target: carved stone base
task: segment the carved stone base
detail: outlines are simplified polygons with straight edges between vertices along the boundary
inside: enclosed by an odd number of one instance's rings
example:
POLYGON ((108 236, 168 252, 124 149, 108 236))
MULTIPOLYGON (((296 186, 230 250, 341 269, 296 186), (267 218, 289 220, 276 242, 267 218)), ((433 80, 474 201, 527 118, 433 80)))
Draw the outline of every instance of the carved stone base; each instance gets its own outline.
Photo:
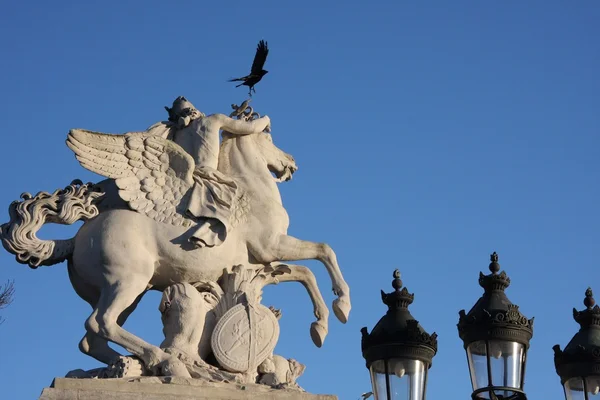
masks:
POLYGON ((50 387, 44 389, 39 400, 162 400, 168 398, 183 400, 248 400, 252 399, 275 400, 338 400, 337 396, 329 395, 315 395, 296 390, 272 389, 264 385, 213 383, 194 379, 174 377, 140 377, 138 378, 106 379, 84 379, 56 378, 50 387))

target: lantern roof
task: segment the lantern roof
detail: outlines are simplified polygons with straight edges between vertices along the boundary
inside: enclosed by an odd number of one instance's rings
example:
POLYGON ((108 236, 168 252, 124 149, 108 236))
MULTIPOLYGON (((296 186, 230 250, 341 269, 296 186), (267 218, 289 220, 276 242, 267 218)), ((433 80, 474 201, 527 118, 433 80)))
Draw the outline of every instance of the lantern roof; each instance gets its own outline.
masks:
POLYGON ((489 266, 490 274, 486 275, 480 272, 479 283, 484 290, 483 294, 467 314, 463 309, 459 313, 458 331, 466 349, 470 343, 477 341, 494 340, 502 340, 520 343, 529 349, 529 343, 533 335, 533 325, 534 319, 528 319, 519 311, 519 307, 511 302, 504 292, 510 286, 511 280, 504 271, 500 272, 499 256, 495 251, 490 257, 491 262, 489 266))
POLYGON ((414 297, 403 284, 400 278, 400 272, 396 269, 393 275, 394 279, 392 283, 394 291, 390 293, 381 292, 382 300, 388 307, 388 311, 379 321, 370 333, 366 327, 362 327, 362 352, 369 368, 374 361, 395 358, 405 358, 423 361, 430 367, 434 356, 437 352, 437 333, 428 334, 413 316, 407 308, 414 301, 414 297))
POLYGON ((573 377, 577 377, 600 376, 600 308, 594 301, 592 289, 588 288, 585 293, 584 305, 586 309, 579 311, 573 308, 573 318, 580 325, 580 329, 573 337, 563 351, 558 344, 553 347, 554 353, 554 360, 557 374, 561 377, 561 383, 565 383, 569 379, 573 377))

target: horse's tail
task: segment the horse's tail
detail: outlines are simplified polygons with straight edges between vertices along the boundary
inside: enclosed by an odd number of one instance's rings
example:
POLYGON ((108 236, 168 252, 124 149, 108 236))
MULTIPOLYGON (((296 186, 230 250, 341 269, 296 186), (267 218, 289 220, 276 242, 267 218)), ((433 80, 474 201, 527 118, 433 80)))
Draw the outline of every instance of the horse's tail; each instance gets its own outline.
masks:
POLYGON ((85 221, 98 215, 99 211, 94 201, 104 194, 94 190, 91 183, 85 184, 78 180, 74 180, 71 184, 64 189, 58 190, 51 194, 47 192, 39 192, 35 197, 28 193, 23 193, 20 201, 14 201, 9 207, 10 221, 0 226, 0 239, 5 249, 16 256, 18 263, 27 264, 32 268, 36 268, 41 265, 49 266, 63 261, 71 256, 74 250, 74 238, 63 240, 41 240, 35 235, 45 223, 54 223, 68 225, 80 220, 85 221))

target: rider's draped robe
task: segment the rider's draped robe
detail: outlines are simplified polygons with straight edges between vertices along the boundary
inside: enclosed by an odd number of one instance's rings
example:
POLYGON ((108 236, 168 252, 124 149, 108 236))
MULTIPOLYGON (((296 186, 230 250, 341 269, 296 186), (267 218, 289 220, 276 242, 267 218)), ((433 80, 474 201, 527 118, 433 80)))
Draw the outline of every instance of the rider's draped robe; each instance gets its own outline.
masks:
POLYGON ((220 172, 211 168, 197 167, 193 173, 194 185, 186 209, 187 213, 199 222, 198 226, 194 228, 191 240, 202 246, 212 247, 220 245, 225 241, 227 233, 231 230, 230 218, 236 199, 238 187, 234 181, 220 172))

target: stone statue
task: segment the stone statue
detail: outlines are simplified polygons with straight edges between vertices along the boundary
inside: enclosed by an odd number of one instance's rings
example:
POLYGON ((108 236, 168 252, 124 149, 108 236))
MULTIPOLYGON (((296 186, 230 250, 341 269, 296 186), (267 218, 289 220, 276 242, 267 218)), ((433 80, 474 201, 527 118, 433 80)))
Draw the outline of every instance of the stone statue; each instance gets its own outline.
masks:
POLYGON ((172 376, 292 386, 305 368, 299 362, 272 354, 279 334, 279 311, 260 305, 263 286, 287 281, 298 281, 306 288, 313 304, 316 320, 310 327, 312 341, 320 348, 328 332, 328 311, 312 273, 308 268, 286 262, 314 258, 322 262, 329 273, 336 298, 332 308, 337 318, 345 324, 351 308, 349 288, 342 275, 333 250, 326 244, 301 240, 287 235, 289 221, 276 183, 289 180, 297 169, 294 158, 274 145, 270 133, 270 118, 257 115, 246 100, 228 116, 222 114, 204 115, 182 96, 167 108, 169 119, 154 125, 145 131, 116 135, 73 129, 68 133, 67 144, 84 168, 109 178, 97 184, 77 182, 53 193, 41 192, 34 196, 27 193, 9 206, 10 221, 0 227, 0 238, 5 249, 16 255, 17 261, 34 268, 56 264, 66 260, 70 279, 77 294, 91 305, 93 312, 85 323, 86 333, 79 345, 81 351, 108 365, 106 370, 70 375, 109 377, 139 375, 172 376), (160 347, 146 342, 121 327, 148 290, 163 291, 160 309, 164 326, 165 339, 160 347), (72 224, 77 221, 85 221, 74 238, 65 240, 39 240, 35 233, 46 223, 72 224), (109 341, 126 348, 133 356, 124 357, 108 346, 109 341))

